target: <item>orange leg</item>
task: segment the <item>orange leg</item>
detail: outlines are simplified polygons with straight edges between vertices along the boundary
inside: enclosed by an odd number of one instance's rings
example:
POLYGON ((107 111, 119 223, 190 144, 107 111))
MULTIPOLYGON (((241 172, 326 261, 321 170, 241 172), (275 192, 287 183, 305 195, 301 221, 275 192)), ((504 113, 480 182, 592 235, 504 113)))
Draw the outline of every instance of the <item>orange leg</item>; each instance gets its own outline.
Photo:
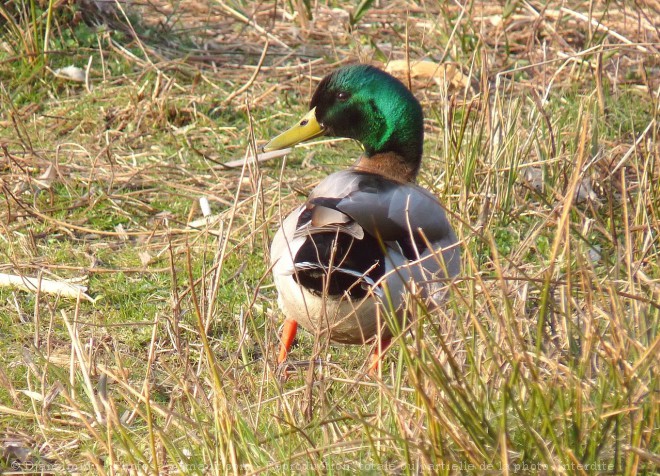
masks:
POLYGON ((285 319, 281 336, 281 340, 277 364, 282 364, 286 359, 291 347, 297 332, 298 324, 294 319, 285 319))
POLYGON ((369 358, 368 372, 369 376, 373 377, 377 375, 381 363, 382 357, 391 344, 391 338, 385 338, 380 341, 380 345, 376 345, 369 358))

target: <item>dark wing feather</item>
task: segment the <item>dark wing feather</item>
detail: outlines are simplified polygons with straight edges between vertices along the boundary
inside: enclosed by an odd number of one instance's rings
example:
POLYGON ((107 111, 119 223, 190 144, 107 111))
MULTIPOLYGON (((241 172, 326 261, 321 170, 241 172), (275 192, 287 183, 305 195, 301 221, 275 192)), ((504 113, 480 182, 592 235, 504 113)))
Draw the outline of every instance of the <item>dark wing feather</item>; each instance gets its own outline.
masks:
POLYGON ((294 279, 313 293, 335 295, 341 295, 347 292, 352 298, 363 298, 376 281, 382 277, 385 271, 383 250, 371 235, 366 235, 361 226, 349 216, 335 206, 342 200, 335 197, 322 197, 317 199, 311 199, 306 203, 305 208, 299 216, 294 237, 304 237, 305 241, 296 252, 294 259, 296 271, 294 279))

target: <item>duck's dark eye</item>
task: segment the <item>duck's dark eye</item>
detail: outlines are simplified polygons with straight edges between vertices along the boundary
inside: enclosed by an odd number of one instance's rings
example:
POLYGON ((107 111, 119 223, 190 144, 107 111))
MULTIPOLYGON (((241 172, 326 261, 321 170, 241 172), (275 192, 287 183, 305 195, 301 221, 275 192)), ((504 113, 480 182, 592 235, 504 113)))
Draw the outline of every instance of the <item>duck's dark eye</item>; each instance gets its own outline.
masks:
POLYGON ((336 93, 336 99, 341 102, 343 102, 347 101, 350 97, 350 93, 349 93, 345 91, 340 91, 336 93))

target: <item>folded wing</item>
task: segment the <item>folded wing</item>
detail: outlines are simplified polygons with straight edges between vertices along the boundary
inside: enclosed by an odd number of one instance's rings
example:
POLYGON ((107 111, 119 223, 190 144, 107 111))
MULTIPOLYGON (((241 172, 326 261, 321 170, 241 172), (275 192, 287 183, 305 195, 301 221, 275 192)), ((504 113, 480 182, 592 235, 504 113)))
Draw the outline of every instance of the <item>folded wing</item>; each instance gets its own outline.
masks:
POLYGON ((459 254, 455 235, 438 200, 430 193, 412 184, 397 183, 378 175, 347 170, 330 175, 316 188, 306 204, 289 217, 273 243, 272 258, 279 257, 280 263, 275 263, 275 272, 291 274, 298 283, 315 293, 333 295, 347 294, 352 298, 363 297, 378 284, 384 284, 397 294, 403 291, 409 281, 427 283, 424 295, 433 296, 436 292, 438 278, 456 275, 459 268, 459 254))

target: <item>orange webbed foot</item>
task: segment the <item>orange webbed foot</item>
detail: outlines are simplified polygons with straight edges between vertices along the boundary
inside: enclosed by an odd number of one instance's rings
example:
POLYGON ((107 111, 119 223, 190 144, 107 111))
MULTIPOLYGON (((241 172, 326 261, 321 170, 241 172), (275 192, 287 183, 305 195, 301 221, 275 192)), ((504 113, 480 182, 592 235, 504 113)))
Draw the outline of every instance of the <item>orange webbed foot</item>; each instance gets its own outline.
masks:
POLYGON ((284 322, 283 328, 280 341, 280 346, 277 360, 278 368, 278 372, 282 381, 286 381, 289 377, 289 373, 285 362, 294 340, 297 333, 298 324, 295 320, 286 318, 284 322))
POLYGON ((381 340, 379 344, 375 346, 369 358, 368 363, 368 373, 369 377, 374 378, 378 376, 378 372, 381 364, 382 358, 386 351, 391 345, 391 338, 386 338, 381 340))

